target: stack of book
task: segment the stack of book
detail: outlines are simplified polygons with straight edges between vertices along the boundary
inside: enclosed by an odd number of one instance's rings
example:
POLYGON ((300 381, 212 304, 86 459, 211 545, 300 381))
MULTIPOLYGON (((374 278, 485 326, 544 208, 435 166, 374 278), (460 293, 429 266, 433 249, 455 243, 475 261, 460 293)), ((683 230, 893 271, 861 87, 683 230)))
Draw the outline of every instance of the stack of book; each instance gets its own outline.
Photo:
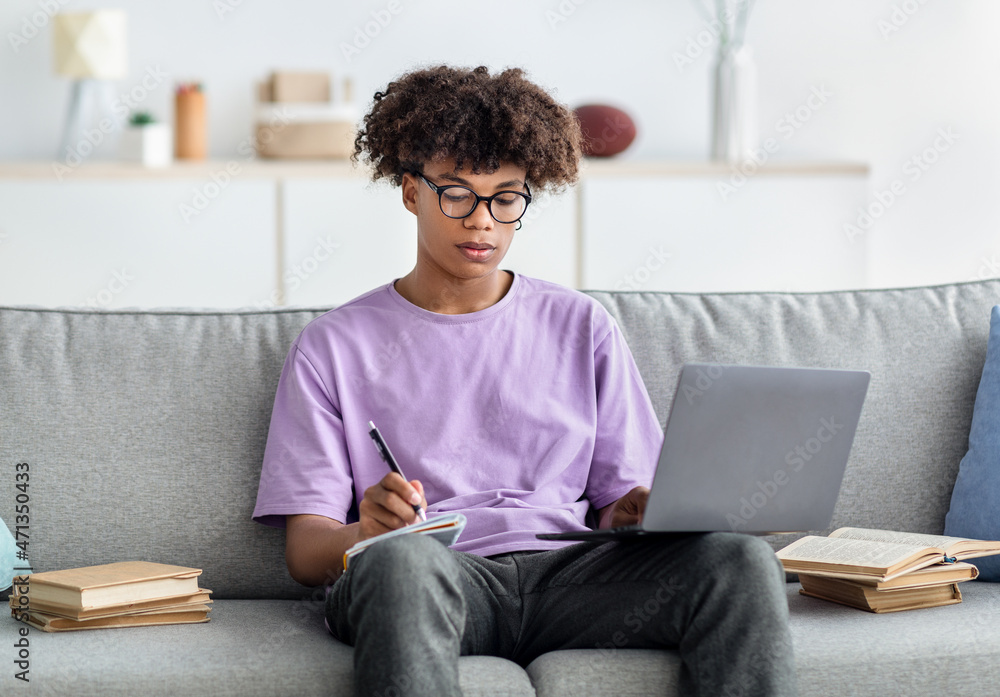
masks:
POLYGON ((46 572, 16 577, 9 603, 14 618, 47 632, 52 632, 113 627, 198 623, 209 621, 210 590, 197 587, 201 569, 140 561, 129 561, 102 565, 46 572))
POLYGON ((961 560, 1000 553, 1000 542, 965 539, 935 535, 855 528, 839 528, 826 537, 805 536, 776 553, 787 572, 798 573, 802 594, 878 613, 932 607, 960 603, 963 597, 957 584, 978 577, 978 568, 961 560))

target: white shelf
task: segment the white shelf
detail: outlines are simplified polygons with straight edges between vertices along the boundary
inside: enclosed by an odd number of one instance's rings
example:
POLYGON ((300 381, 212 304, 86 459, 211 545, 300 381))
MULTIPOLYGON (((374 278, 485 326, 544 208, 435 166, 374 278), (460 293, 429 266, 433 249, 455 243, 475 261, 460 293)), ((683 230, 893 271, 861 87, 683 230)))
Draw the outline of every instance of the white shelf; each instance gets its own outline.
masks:
POLYGON ((817 176, 846 175, 868 176, 870 169, 868 163, 845 161, 793 161, 771 160, 758 167, 753 162, 729 164, 724 162, 699 161, 622 160, 586 158, 581 169, 582 178, 599 177, 637 177, 646 176, 669 177, 726 176, 741 170, 756 176, 785 175, 817 176))
MULTIPOLYGON (((228 160, 180 161, 164 168, 147 168, 138 164, 113 161, 88 161, 70 169, 62 177, 62 181, 77 179, 126 179, 149 178, 154 179, 207 178, 231 168, 242 178, 290 179, 295 178, 368 178, 366 166, 355 167, 349 160, 271 160, 241 157, 228 160)), ((665 177, 728 176, 739 167, 722 162, 700 161, 636 160, 584 158, 580 172, 582 179, 612 177, 665 177)), ((755 169, 754 175, 813 176, 868 176, 870 169, 867 163, 847 161, 792 161, 772 160, 755 169)), ((49 161, 0 162, 0 179, 38 179, 57 178, 56 167, 65 166, 63 162, 49 161)))
MULTIPOLYGON (((246 157, 227 160, 178 161, 169 166, 160 168, 144 167, 136 163, 109 161, 88 161, 72 168, 60 178, 63 182, 79 179, 202 179, 229 170, 230 175, 242 178, 286 179, 300 177, 344 178, 367 176, 360 168, 354 168, 349 161, 310 161, 266 160, 246 157)), ((56 161, 23 161, 19 162, 0 162, 0 179, 57 179, 56 168, 65 167, 64 163, 56 161)))

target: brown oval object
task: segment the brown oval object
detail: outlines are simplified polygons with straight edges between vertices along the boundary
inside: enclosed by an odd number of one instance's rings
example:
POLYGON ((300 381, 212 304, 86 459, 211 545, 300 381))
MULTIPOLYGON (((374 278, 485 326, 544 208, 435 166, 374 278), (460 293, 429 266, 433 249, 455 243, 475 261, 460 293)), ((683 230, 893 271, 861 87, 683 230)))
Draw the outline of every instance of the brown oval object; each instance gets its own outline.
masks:
POLYGON ((630 116, 622 110, 608 105, 592 104, 577 107, 574 111, 580 123, 583 134, 583 151, 586 156, 608 157, 621 153, 632 143, 636 136, 636 127, 630 116))

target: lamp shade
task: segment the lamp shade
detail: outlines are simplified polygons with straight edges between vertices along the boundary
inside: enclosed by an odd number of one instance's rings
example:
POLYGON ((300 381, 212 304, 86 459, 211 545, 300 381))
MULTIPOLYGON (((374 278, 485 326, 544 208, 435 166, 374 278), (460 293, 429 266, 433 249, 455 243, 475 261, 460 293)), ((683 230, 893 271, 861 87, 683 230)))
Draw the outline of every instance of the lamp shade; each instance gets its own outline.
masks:
POLYGON ((126 15, 123 10, 107 9, 81 13, 61 13, 54 16, 53 27, 53 44, 55 69, 58 74, 79 79, 86 78, 111 80, 125 78, 127 71, 127 48, 126 15))

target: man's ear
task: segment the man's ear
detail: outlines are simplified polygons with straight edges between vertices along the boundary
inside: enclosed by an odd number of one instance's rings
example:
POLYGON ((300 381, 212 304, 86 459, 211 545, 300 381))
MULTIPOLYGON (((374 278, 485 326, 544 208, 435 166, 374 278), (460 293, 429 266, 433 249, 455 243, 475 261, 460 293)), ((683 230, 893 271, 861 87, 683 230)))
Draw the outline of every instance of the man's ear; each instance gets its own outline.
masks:
POLYGON ((414 174, 407 172, 402 175, 401 190, 403 203, 407 210, 417 216, 417 207, 418 181, 414 174))

